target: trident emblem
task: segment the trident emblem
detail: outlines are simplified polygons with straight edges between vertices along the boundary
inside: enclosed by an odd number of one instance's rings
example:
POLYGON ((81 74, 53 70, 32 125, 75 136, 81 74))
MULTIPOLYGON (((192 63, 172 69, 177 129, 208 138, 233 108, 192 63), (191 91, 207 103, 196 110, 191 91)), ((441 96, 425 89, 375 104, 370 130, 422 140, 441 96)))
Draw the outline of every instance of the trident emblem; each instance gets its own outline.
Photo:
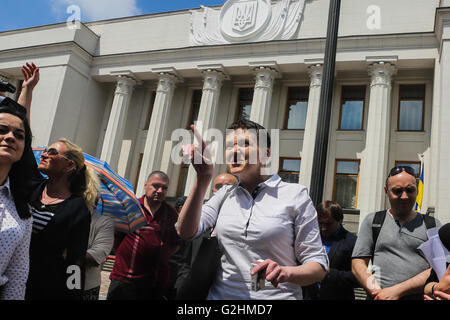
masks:
POLYGON ((247 1, 243 2, 239 2, 234 5, 233 20, 233 29, 240 31, 244 31, 254 26, 256 21, 256 17, 258 2, 256 1, 247 1))

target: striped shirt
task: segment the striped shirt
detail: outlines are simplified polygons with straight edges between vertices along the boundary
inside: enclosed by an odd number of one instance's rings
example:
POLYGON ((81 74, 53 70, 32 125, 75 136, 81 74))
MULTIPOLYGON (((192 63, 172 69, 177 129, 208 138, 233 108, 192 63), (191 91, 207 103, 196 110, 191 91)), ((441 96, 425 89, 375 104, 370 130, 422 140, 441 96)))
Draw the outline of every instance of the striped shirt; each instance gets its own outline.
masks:
POLYGON ((32 230, 33 234, 37 234, 40 232, 50 223, 61 204, 61 203, 46 205, 42 204, 38 199, 32 203, 31 211, 33 218, 33 228, 32 230))

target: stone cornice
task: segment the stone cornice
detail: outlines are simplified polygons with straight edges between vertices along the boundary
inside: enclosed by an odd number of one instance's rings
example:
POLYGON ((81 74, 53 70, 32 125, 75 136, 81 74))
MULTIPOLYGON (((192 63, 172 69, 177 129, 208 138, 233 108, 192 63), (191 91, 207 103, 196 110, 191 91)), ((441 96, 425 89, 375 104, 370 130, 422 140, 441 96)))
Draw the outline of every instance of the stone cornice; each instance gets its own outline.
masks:
POLYGON ((436 9, 435 20, 434 32, 439 43, 443 40, 450 40, 450 33, 445 34, 443 31, 444 27, 450 28, 450 7, 446 7, 442 8, 438 8, 436 9))
POLYGON ((60 56, 68 54, 74 54, 80 58, 85 62, 90 65, 93 61, 93 56, 74 41, 67 41, 69 42, 64 42, 39 46, 35 46, 26 48, 22 48, 11 50, 6 50, 0 51, 0 55, 1 59, 17 59, 22 56, 25 60, 40 58, 38 57, 60 56))
MULTIPOLYGON (((325 39, 296 39, 298 40, 264 42, 258 43, 195 47, 190 47, 153 51, 118 54, 94 57, 93 66, 96 69, 117 64, 123 64, 125 60, 127 64, 136 64, 171 63, 179 62, 184 64, 187 60, 192 60, 194 68, 199 63, 199 59, 211 60, 212 59, 234 58, 238 59, 244 56, 250 56, 258 55, 264 57, 271 57, 275 55, 281 55, 290 56, 294 55, 323 54, 325 47, 325 39)), ((360 52, 361 48, 365 48, 369 51, 379 50, 386 51, 390 51, 394 49, 400 49, 404 50, 411 49, 415 50, 420 49, 439 48, 434 33, 419 33, 415 34, 395 35, 339 38, 338 47, 338 53, 349 52, 360 52)), ((303 63, 300 59, 299 63, 303 63)))

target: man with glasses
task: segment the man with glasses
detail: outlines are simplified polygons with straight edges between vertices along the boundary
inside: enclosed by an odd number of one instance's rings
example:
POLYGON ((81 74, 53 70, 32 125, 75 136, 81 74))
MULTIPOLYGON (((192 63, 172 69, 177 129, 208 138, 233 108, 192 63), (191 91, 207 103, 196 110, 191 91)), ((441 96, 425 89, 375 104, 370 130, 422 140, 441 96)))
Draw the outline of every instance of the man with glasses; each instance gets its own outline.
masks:
POLYGON ((169 257, 179 248, 180 240, 174 227, 178 217, 176 210, 165 201, 169 184, 169 178, 163 171, 154 171, 149 176, 144 186, 145 194, 139 199, 147 220, 147 225, 125 236, 118 246, 114 266, 110 276, 111 282, 107 296, 107 300, 163 300, 168 288, 169 274, 169 257))
POLYGON ((427 240, 427 229, 436 225, 440 226, 440 222, 432 218, 413 211, 417 195, 417 183, 414 170, 407 166, 397 166, 392 169, 387 177, 384 189, 390 203, 390 208, 387 210, 369 214, 362 223, 352 255, 352 272, 366 291, 369 299, 381 300, 394 299, 416 299, 423 300, 423 291, 424 285, 430 273, 430 267, 427 261, 419 252, 417 248, 427 240), (372 260, 372 271, 368 270, 369 260, 372 260))

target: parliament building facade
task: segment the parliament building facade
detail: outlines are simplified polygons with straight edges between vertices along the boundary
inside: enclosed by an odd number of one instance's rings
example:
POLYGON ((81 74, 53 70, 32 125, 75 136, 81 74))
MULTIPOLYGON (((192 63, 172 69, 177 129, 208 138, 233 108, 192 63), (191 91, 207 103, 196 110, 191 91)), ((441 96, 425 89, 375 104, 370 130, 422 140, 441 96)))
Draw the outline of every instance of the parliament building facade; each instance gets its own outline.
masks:
MULTIPOLYGON (((66 137, 82 147, 85 152, 107 161, 112 168, 131 182, 138 196, 142 195, 145 178, 153 169, 167 172, 171 180, 168 196, 173 197, 189 193, 195 175, 189 165, 174 163, 172 153, 179 141, 172 139, 176 129, 185 129, 196 120, 202 122, 204 130, 212 128, 225 132, 228 125, 240 117, 251 119, 271 130, 279 129, 275 136, 277 172, 287 181, 310 185, 322 80, 329 0, 227 0, 223 5, 86 23, 71 22, 0 32, 0 77, 18 86, 23 78, 19 68, 27 61, 33 61, 40 67, 41 80, 34 92, 31 115, 35 146, 47 145, 61 137, 66 137)), ((412 165, 419 173, 422 160, 424 181, 422 213, 431 213, 443 223, 450 222, 450 148, 450 0, 341 0, 333 99, 323 199, 337 200, 346 209, 345 221, 352 231, 357 231, 359 223, 368 213, 388 207, 383 188, 389 169, 396 165, 412 165)), ((217 164, 215 174, 226 171, 225 164, 217 164)))

